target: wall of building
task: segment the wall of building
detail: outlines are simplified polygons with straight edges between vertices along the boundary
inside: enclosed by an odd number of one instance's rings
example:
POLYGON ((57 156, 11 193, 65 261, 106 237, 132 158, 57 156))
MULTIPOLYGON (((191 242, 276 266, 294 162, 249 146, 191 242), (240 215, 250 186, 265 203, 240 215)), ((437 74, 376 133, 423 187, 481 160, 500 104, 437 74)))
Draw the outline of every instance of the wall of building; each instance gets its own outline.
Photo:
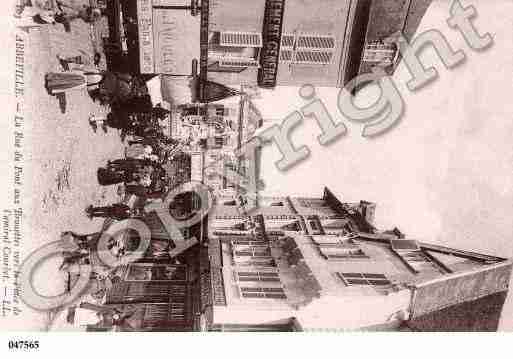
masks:
POLYGON ((349 43, 346 39, 348 32, 348 27, 352 26, 352 20, 350 16, 350 8, 356 6, 357 0, 325 0, 321 1, 313 0, 290 0, 285 2, 285 10, 283 22, 282 35, 296 32, 313 35, 332 36, 335 41, 335 46, 332 50, 333 54, 330 65, 311 65, 294 63, 280 62, 278 70, 277 84, 287 86, 300 86, 306 83, 321 86, 340 86, 341 79, 344 67, 344 60, 342 56, 344 48, 349 43))
MULTIPOLYGON (((261 197, 258 217, 263 221, 267 236, 259 238, 250 230, 230 228, 249 219, 236 211, 237 206, 221 205, 210 222, 209 235, 219 241, 218 252, 225 300, 224 305, 215 306, 214 322, 218 324, 262 324, 277 323, 291 317, 297 317, 303 329, 329 328, 352 329, 384 325, 388 328, 395 327, 408 317, 412 290, 417 284, 451 275, 445 268, 435 261, 424 260, 422 254, 434 254, 424 249, 416 253, 412 263, 406 262, 408 252, 400 252, 400 247, 393 247, 388 240, 372 240, 380 234, 349 238, 352 233, 345 228, 338 231, 334 228, 335 235, 319 235, 309 222, 315 219, 326 233, 325 225, 344 224, 349 212, 339 212, 340 206, 357 212, 363 205, 373 210, 375 205, 367 202, 334 204, 336 199, 330 193, 324 198, 261 197), (279 283, 272 283, 272 287, 282 288, 286 298, 243 298, 240 289, 246 282, 238 282, 237 271, 248 272, 274 272, 279 276, 279 283), (267 239, 273 262, 264 266, 246 265, 235 256, 232 240, 241 240, 257 241, 256 245, 267 239), (337 257, 326 256, 333 247, 320 244, 324 241, 330 242, 343 240, 345 248, 358 250, 356 255, 337 257), (371 278, 381 274, 385 283, 352 283, 350 278, 356 273, 371 278), (289 225, 295 222, 302 222, 296 229, 289 225)), ((466 270, 482 266, 479 262, 462 259, 450 268, 466 270)), ((416 241, 402 241, 403 250, 410 245, 418 249, 416 241)), ((254 286, 268 286, 259 280, 255 282, 254 286)))
MULTIPOLYGON (((286 61, 280 61, 278 66, 277 85, 301 85, 308 83, 320 86, 341 86, 343 79, 346 48, 349 44, 348 38, 353 21, 354 11, 359 0, 286 0, 282 29, 282 36, 287 35, 302 34, 312 36, 330 36, 333 40, 333 46, 327 51, 332 54, 329 63, 317 63, 311 64, 286 61)), ((212 0, 210 7, 209 31, 213 32, 220 31, 262 32, 264 18, 265 0, 243 2, 235 0, 212 0)), ((228 85, 249 84, 257 84, 258 67, 249 67, 237 73, 223 72, 208 72, 208 79, 228 85)), ((325 50, 315 49, 316 52, 325 50)))

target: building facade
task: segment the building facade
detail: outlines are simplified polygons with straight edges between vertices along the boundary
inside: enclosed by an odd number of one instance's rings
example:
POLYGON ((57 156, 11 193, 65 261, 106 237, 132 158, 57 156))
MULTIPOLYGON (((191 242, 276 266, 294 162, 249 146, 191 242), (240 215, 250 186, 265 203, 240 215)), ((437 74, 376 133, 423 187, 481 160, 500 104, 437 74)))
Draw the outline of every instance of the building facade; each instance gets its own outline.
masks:
POLYGON ((215 211, 210 215, 208 244, 209 272, 202 280, 202 326, 203 330, 224 331, 277 331, 326 329, 349 330, 496 330, 500 311, 504 300, 511 271, 511 262, 501 258, 436 246, 404 238, 398 231, 380 232, 372 226, 375 204, 363 201, 359 203, 341 203, 327 188, 322 198, 294 198, 290 197, 260 198, 258 209, 249 216, 240 212, 235 201, 220 199, 215 211), (500 300, 489 322, 454 320, 462 305, 481 311, 491 299, 500 300), (453 321, 432 321, 439 316, 452 317, 453 321))
POLYGON ((401 31, 410 40, 432 0, 261 0, 249 1, 227 0, 201 0, 190 2, 175 0, 137 0, 138 36, 141 73, 158 73, 177 76, 191 75, 193 59, 200 62, 200 79, 230 86, 245 84, 269 88, 279 85, 290 86, 300 86, 306 83, 321 86, 342 87, 358 74, 369 72, 373 66, 381 66, 391 74, 399 58, 396 46, 387 42, 387 38, 401 31))
POLYGON ((105 293, 89 306, 104 310, 116 310, 124 319, 116 324, 103 321, 85 328, 90 331, 284 331, 332 330, 473 331, 493 331, 497 330, 511 275, 512 260, 425 243, 404 237, 398 230, 378 231, 373 224, 376 205, 366 201, 343 203, 326 188, 322 197, 258 197, 258 209, 248 213, 234 197, 218 197, 213 209, 199 223, 182 228, 183 243, 174 238, 172 225, 156 213, 167 210, 176 221, 188 218, 202 207, 189 192, 159 209, 155 207, 140 218, 151 231, 151 243, 143 257, 136 261, 117 268, 105 293))

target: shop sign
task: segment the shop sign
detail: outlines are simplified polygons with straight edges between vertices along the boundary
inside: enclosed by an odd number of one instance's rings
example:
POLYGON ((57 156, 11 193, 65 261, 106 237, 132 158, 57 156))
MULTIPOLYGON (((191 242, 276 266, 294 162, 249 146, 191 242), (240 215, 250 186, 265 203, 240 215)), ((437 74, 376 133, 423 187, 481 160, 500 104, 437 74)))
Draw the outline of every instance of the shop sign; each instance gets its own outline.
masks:
POLYGON ((263 30, 262 34, 263 44, 260 56, 260 66, 258 74, 258 86, 265 88, 272 88, 276 86, 276 81, 278 69, 283 17, 285 5, 285 0, 266 0, 265 6, 263 30))
POLYGON ((153 27, 152 4, 152 0, 137 0, 138 33, 139 41, 139 49, 140 71, 142 73, 155 73, 154 64, 154 50, 153 27))

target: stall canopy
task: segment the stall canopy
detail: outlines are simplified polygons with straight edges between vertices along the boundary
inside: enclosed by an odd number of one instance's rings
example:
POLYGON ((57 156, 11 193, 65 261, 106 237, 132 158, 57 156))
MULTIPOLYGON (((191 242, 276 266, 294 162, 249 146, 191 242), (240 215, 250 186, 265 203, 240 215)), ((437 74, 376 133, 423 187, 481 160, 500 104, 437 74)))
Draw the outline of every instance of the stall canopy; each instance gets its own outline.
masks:
POLYGON ((200 102, 205 103, 217 101, 233 96, 241 95, 241 92, 237 90, 221 84, 212 81, 204 80, 198 80, 198 96, 197 101, 200 102))
POLYGON ((162 89, 162 80, 160 75, 157 75, 146 82, 147 89, 151 99, 152 105, 155 106, 162 103, 163 102, 162 89))

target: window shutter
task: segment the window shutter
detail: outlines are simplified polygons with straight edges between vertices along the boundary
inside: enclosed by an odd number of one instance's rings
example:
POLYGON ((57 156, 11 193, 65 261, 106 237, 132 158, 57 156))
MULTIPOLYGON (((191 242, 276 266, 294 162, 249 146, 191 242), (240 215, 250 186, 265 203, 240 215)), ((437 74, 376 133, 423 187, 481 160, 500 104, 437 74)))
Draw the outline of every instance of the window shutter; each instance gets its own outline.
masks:
POLYGON ((289 62, 293 61, 293 54, 294 54, 293 50, 287 49, 281 49, 280 52, 280 56, 279 60, 282 62, 289 62))
POLYGON ((248 59, 223 59, 219 61, 219 65, 223 67, 238 68, 254 67, 258 67, 260 66, 258 62, 259 61, 248 59))
POLYGON ((318 236, 316 237, 311 237, 312 241, 316 244, 324 246, 330 246, 328 245, 338 246, 343 244, 343 240, 338 236, 324 236, 320 237, 318 236))
POLYGON ((296 51, 294 62, 301 64, 310 64, 325 65, 330 63, 333 56, 332 51, 322 51, 304 50, 296 51))
POLYGON ((335 39, 333 36, 312 34, 301 34, 296 37, 294 45, 295 53, 293 61, 294 63, 303 64, 325 65, 330 63, 333 57, 333 51, 335 47, 335 39))
POLYGON ((295 35, 293 34, 283 34, 281 38, 281 48, 290 49, 292 49, 294 46, 295 39, 295 35))
POLYGON ((384 274, 368 273, 352 273, 336 272, 336 274, 345 284, 350 286, 353 285, 368 285, 377 287, 383 286, 387 286, 391 284, 391 283, 384 274))
POLYGON ((233 259, 235 263, 247 265, 270 266, 274 267, 275 263, 270 250, 269 246, 258 246, 236 245, 232 245, 233 253, 233 259))
POLYGON ((258 271, 244 272, 236 272, 236 277, 239 282, 275 282, 279 283, 280 281, 278 272, 262 272, 258 271))
POLYGON ((278 299, 285 299, 287 298, 283 289, 284 288, 276 288, 254 287, 239 287, 243 298, 255 298, 278 299))
POLYGON ((220 45, 228 47, 262 47, 262 36, 260 33, 244 32, 226 31, 220 33, 220 45))
POLYGON ((319 246, 319 250, 324 257, 328 260, 332 261, 349 259, 350 258, 368 258, 362 250, 358 248, 343 247, 329 246, 319 246))
POLYGON ((335 45, 335 40, 333 36, 327 36, 304 34, 298 36, 296 45, 297 49, 306 49, 310 50, 314 49, 323 50, 330 50, 334 49, 335 45))
POLYGON ((247 239, 237 239, 231 241, 232 245, 242 245, 253 246, 257 246, 261 245, 264 246, 268 244, 266 241, 262 241, 247 239))

